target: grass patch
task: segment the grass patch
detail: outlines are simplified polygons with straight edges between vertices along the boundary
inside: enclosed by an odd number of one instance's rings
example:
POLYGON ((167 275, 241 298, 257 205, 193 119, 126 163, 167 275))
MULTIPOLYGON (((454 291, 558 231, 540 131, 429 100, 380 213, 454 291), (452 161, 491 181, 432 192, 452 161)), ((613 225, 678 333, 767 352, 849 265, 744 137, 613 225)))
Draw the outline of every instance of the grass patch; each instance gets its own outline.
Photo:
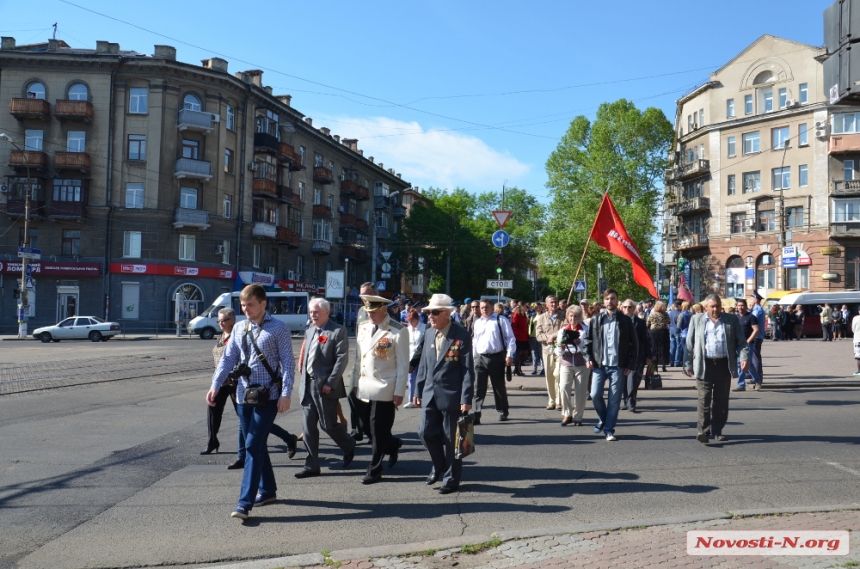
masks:
POLYGON ((421 557, 431 556, 435 555, 440 550, 431 548, 426 550, 403 554, 398 555, 397 557, 406 557, 423 556, 421 557))
POLYGON ((497 547, 503 543, 498 537, 493 537, 493 539, 489 541, 477 544, 471 544, 463 546, 460 551, 465 554, 473 555, 492 548, 497 547))

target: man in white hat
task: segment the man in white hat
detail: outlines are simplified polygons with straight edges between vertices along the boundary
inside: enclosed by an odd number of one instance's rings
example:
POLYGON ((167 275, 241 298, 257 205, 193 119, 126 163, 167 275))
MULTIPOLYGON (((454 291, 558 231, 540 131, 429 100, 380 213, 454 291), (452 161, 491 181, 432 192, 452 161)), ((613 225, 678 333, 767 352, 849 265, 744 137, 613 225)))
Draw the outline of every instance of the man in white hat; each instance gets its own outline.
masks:
POLYGON ((422 418, 418 434, 430 454, 434 467, 425 483, 431 485, 441 479, 442 484, 438 491, 443 495, 453 492, 458 488, 461 476, 462 460, 455 459, 455 436, 458 418, 471 409, 474 389, 471 336, 463 326, 451 320, 452 299, 445 294, 434 294, 424 312, 428 314, 434 333, 429 330, 425 333, 422 356, 418 367, 416 396, 413 400, 414 405, 423 407, 422 418))
POLYGON ((387 310, 389 299, 373 295, 360 295, 369 319, 358 326, 356 341, 357 347, 352 376, 352 391, 358 406, 359 417, 368 417, 372 443, 372 459, 366 474, 362 479, 362 484, 373 484, 382 480, 382 461, 385 455, 389 455, 389 469, 398 461, 398 450, 403 443, 391 433, 394 421, 396 408, 402 403, 408 383, 408 370, 410 358, 410 345, 408 329, 400 323, 389 317, 387 310))

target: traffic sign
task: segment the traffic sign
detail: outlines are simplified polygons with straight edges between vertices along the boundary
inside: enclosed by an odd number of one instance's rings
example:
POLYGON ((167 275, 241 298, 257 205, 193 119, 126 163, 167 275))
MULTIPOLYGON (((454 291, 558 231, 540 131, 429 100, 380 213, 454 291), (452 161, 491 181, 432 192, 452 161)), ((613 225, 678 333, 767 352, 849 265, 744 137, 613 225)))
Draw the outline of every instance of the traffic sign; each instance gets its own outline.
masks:
POLYGON ((513 280, 487 280, 487 288, 492 289, 513 289, 513 280))
POLYGON ((574 288, 574 292, 586 292, 587 288, 586 285, 586 281, 582 280, 583 281, 575 281, 574 288))
POLYGON ((40 249, 23 247, 19 247, 18 252, 18 256, 22 258, 26 258, 30 259, 39 260, 41 257, 41 253, 40 249))
POLYGON ((388 261, 392 253, 393 252, 382 252, 381 254, 383 258, 386 262, 388 261))
POLYGON ((381 278, 391 278, 391 273, 386 272, 382 272, 384 273, 381 273, 381 278))
POLYGON ((497 247, 502 248, 508 245, 510 241, 510 235, 502 229, 495 231, 491 240, 493 244, 497 247))
POLYGON ((30 277, 32 273, 32 264, 27 264, 25 271, 25 275, 26 277, 30 277))
POLYGON ((390 264, 386 262, 387 263, 385 263, 381 265, 381 271, 385 273, 387 273, 391 271, 391 264, 390 264))
POLYGON ((492 213, 500 228, 504 228, 505 225, 510 218, 512 211, 508 210, 493 210, 492 213))
POLYGON ((34 290, 35 288, 35 284, 33 278, 28 276, 26 279, 26 283, 25 288, 29 290, 34 290))

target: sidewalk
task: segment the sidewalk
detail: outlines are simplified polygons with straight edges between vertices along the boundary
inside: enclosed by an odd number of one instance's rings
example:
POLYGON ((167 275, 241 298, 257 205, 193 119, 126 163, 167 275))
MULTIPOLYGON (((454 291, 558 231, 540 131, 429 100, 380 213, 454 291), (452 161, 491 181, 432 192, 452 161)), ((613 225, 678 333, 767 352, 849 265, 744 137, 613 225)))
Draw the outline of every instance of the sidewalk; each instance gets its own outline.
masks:
POLYGON ((686 549, 686 532, 693 530, 736 531, 751 531, 765 535, 772 530, 807 531, 848 530, 851 538, 860 526, 860 504, 817 508, 769 511, 755 510, 708 514, 693 517, 627 521, 608 524, 590 524, 525 532, 507 532, 496 535, 470 536, 437 541, 318 553, 218 566, 240 569, 272 569, 276 567, 300 567, 354 569, 436 569, 455 567, 459 569, 495 569, 515 567, 529 569, 585 567, 592 568, 641 567, 703 567, 809 568, 852 567, 860 565, 860 547, 854 544, 847 556, 800 556, 774 555, 726 556, 690 556, 686 549))

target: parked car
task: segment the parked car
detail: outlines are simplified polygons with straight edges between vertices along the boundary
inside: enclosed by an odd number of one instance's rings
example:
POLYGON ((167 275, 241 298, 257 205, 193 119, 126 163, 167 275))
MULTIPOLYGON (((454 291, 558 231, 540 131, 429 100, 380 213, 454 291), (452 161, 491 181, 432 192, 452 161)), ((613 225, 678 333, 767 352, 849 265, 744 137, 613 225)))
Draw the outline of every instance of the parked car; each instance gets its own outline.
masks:
POLYGON ((94 342, 107 341, 112 337, 120 333, 120 324, 115 322, 107 322, 97 317, 89 316, 77 316, 67 318, 55 325, 39 328, 33 331, 33 337, 45 343, 56 342, 67 339, 88 339, 94 342))

